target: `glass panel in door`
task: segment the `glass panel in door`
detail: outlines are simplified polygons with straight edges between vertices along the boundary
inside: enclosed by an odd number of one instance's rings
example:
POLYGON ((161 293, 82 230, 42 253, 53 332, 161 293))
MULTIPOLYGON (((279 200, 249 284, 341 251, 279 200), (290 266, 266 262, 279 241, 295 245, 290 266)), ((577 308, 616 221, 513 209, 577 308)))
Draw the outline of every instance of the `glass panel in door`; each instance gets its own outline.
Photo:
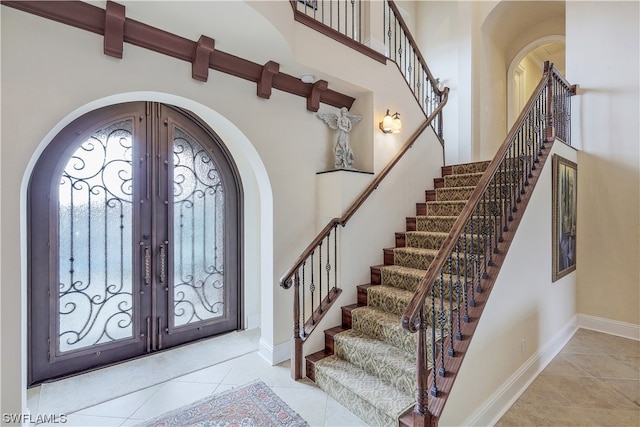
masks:
POLYGON ((133 214, 132 133, 132 119, 115 123, 97 131, 83 142, 70 157, 63 171, 58 190, 58 250, 57 335, 56 339, 58 355, 112 342, 133 338, 133 293, 132 218, 133 214))
POLYGON ((223 185, 218 168, 207 150, 185 131, 176 126, 173 130, 173 293, 173 328, 180 328, 209 321, 226 316, 224 261, 224 238, 225 226, 224 221, 225 197, 223 185))

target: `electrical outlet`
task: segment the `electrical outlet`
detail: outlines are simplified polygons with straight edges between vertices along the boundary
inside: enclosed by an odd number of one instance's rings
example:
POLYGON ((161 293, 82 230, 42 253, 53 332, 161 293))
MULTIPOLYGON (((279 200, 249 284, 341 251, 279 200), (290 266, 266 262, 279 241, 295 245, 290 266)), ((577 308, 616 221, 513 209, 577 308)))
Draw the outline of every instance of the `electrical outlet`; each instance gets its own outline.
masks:
POLYGON ((522 339, 521 342, 521 354, 526 354, 527 345, 526 340, 527 339, 522 339))

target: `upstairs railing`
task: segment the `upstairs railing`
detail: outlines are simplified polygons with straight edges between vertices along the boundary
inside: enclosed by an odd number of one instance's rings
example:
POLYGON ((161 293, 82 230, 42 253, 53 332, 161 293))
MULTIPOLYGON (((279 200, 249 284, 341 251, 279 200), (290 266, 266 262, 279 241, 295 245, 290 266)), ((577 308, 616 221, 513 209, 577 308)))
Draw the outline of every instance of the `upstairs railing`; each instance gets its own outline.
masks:
POLYGON ((498 260, 503 260, 520 217, 519 211, 528 203, 528 196, 548 155, 545 146, 557 138, 570 145, 570 99, 576 90, 547 61, 542 79, 504 142, 491 162, 428 270, 406 310, 402 320, 404 329, 418 333, 417 361, 417 400, 413 415, 415 425, 436 425, 454 381, 483 307, 487 294, 495 281, 499 266, 498 260), (436 341, 436 336, 447 337, 436 341), (431 351, 427 351, 427 345, 431 346, 431 351))
MULTIPOLYGON (((284 289, 294 288, 293 314, 294 326, 291 370, 293 379, 302 379, 303 345, 342 291, 338 273, 339 226, 344 227, 351 218, 429 125, 435 129, 442 144, 442 110, 448 99, 449 88, 438 88, 439 83, 430 72, 395 4, 390 0, 385 5, 384 18, 381 24, 387 35, 386 41, 389 45, 387 51, 390 58, 395 61, 425 114, 426 120, 411 136, 402 148, 341 217, 332 219, 305 249, 292 266, 280 279, 280 284, 284 289)), ((291 0, 296 20, 373 57, 378 56, 360 42, 365 12, 362 0, 291 0)))
MULTIPOLYGON (((428 118, 441 101, 442 90, 444 86, 440 79, 434 78, 423 56, 418 48, 418 44, 413 37, 395 2, 388 0, 383 15, 383 27, 385 31, 385 45, 387 57, 396 63, 400 71, 403 75, 416 100, 428 118)), ((440 114, 434 127, 442 143, 442 115, 440 114)))
MULTIPOLYGON (((380 60, 380 54, 364 45, 363 28, 379 25, 376 33, 382 35, 385 52, 382 60, 389 59, 395 62, 426 118, 430 116, 440 104, 442 100, 444 85, 433 76, 395 2, 391 0, 382 2, 381 23, 370 22, 372 2, 360 0, 290 0, 297 20, 363 53, 380 60)), ((443 141, 442 118, 441 113, 432 125, 441 141, 443 141)))

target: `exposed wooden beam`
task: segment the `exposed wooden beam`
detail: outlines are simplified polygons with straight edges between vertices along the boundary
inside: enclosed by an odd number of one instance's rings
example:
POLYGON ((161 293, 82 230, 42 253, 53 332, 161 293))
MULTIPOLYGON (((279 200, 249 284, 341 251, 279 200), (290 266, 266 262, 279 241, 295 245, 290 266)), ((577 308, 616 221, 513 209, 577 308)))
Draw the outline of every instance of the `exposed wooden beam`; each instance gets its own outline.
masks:
POLYGON ((260 79, 257 85, 257 96, 268 99, 271 95, 273 83, 273 75, 279 73, 279 64, 273 61, 268 61, 263 67, 260 79))
MULTIPOLYGON (((202 59, 196 59, 199 53, 208 57, 208 67, 258 84, 258 96, 266 94, 266 84, 269 77, 263 76, 265 69, 263 65, 217 50, 205 41, 210 39, 201 37, 199 43, 137 21, 124 17, 122 38, 124 42, 144 48, 200 66, 202 59)), ((79 1, 18 1, 2 0, 0 4, 101 35, 107 34, 105 49, 105 54, 118 57, 123 57, 117 46, 120 10, 117 3, 109 1, 106 10, 90 4, 79 1)), ((322 84, 303 83, 299 78, 278 72, 271 74, 272 87, 307 99, 307 108, 311 111, 317 111, 319 102, 339 108, 344 107, 351 108, 356 98, 330 89, 322 84)), ((204 77, 206 82, 205 73, 193 70, 193 78, 200 80, 204 77)))
POLYGON ((125 7, 112 1, 107 1, 105 12, 104 37, 104 51, 105 55, 112 56, 120 59, 123 57, 124 35, 125 7))
POLYGON ((209 65, 211 56, 214 51, 215 41, 203 35, 198 40, 192 62, 192 78, 201 81, 206 82, 208 79, 209 65))
POLYGON ((328 86, 328 82, 324 80, 320 80, 315 82, 312 87, 308 97, 307 98, 307 109, 311 111, 317 112, 319 108, 319 104, 323 93, 327 90, 328 86))

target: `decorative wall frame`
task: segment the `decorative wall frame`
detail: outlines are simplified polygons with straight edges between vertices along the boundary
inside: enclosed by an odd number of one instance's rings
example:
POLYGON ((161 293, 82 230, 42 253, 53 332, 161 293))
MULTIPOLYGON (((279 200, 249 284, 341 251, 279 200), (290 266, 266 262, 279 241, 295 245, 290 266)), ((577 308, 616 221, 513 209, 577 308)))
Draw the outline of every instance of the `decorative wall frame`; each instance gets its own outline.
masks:
POLYGON ((568 274, 576 269, 576 231, 577 209, 577 164, 554 153, 552 161, 552 234, 553 255, 552 280, 553 282, 568 274))

